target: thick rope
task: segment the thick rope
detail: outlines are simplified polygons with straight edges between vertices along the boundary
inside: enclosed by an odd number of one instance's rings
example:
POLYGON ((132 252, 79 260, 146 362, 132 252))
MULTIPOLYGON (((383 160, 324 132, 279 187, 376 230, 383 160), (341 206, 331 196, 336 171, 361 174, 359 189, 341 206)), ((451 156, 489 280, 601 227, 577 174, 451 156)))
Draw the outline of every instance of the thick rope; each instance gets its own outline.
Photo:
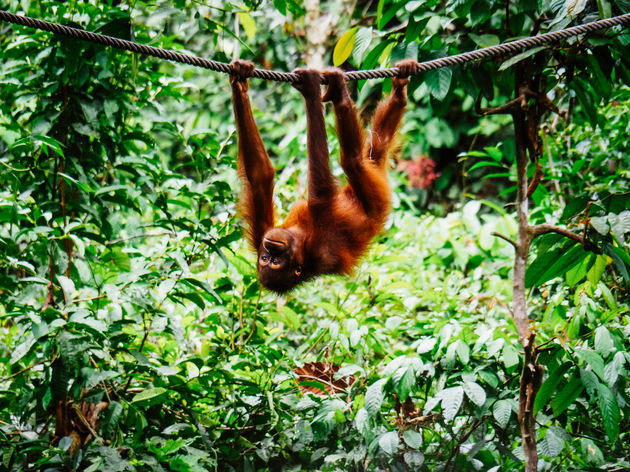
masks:
MULTIPOLYGON (((232 69, 229 64, 138 43, 45 21, 0 10, 0 20, 45 31, 120 49, 204 68, 223 73, 232 74, 232 69)), ((523 50, 556 42, 572 36, 596 31, 614 26, 630 23, 630 13, 588 23, 553 32, 545 33, 482 49, 420 63, 418 73, 436 69, 494 57, 517 53, 523 50)), ((384 78, 397 76, 399 72, 397 67, 383 69, 352 71, 344 73, 347 80, 358 80, 384 78)), ((253 77, 273 81, 297 83, 301 80, 297 74, 261 69, 254 69, 253 77)))

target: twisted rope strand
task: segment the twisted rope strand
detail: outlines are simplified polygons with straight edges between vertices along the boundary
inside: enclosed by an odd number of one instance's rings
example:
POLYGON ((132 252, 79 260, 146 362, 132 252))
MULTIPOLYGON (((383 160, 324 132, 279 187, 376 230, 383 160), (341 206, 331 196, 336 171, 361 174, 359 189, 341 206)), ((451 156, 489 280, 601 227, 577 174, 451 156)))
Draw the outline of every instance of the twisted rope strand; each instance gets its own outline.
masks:
MULTIPOLYGON (((229 74, 233 73, 231 66, 225 63, 134 42, 70 27, 0 10, 0 20, 78 39, 171 61, 187 64, 229 74)), ((523 50, 556 42, 571 36, 592 32, 614 26, 630 23, 630 12, 622 15, 592 22, 556 31, 525 38, 494 46, 420 63, 418 73, 436 69, 504 55, 517 53, 523 50)), ((352 71, 344 73, 347 80, 361 80, 393 77, 399 75, 398 67, 382 69, 352 71)), ((297 83, 301 80, 297 74, 263 69, 254 69, 253 77, 272 81, 297 83)))

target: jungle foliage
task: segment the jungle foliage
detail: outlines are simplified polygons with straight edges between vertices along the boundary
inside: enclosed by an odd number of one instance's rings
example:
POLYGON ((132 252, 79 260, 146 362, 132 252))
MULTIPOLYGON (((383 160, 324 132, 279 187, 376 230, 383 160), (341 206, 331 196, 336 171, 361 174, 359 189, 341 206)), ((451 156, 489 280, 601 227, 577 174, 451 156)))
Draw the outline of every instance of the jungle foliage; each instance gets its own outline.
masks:
MULTIPOLYGON (((427 157, 436 163, 426 187, 415 185, 409 166, 391 172, 395 206, 387 228, 352 277, 323 277, 280 299, 261 289, 256 279, 255 258, 245 244, 236 211, 235 135, 227 76, 134 55, 25 28, 0 23, 0 351, 0 471, 25 471, 388 470, 521 470, 524 458, 517 412, 523 357, 511 313, 514 249, 508 241, 518 231, 513 202, 516 181, 514 132, 506 115, 478 115, 482 105, 493 108, 512 98, 516 74, 537 76, 559 112, 545 111, 539 129, 542 179, 530 201, 531 221, 560 225, 583 237, 582 243, 553 232, 535 240, 526 277, 530 318, 544 375, 534 405, 541 470, 625 470, 630 468, 630 165, 630 31, 619 28, 498 61, 427 73, 413 79, 397 162, 427 157)), ((394 1, 359 2, 346 14, 338 2, 322 3, 322 15, 338 15, 340 27, 330 39, 330 63, 365 69, 387 66, 404 57, 431 59, 629 11, 627 0, 587 2, 394 1)), ((236 3, 179 0, 118 2, 0 0, 0 9, 228 62, 234 54, 285 72, 302 64, 306 19, 302 3, 291 0, 236 3)), ((276 194, 280 214, 305 190, 305 119, 299 93, 286 84, 251 81, 257 121, 277 170, 276 194)), ((370 110, 388 82, 360 82, 355 90, 360 107, 370 110)), ((339 145, 331 139, 333 157, 339 145)))

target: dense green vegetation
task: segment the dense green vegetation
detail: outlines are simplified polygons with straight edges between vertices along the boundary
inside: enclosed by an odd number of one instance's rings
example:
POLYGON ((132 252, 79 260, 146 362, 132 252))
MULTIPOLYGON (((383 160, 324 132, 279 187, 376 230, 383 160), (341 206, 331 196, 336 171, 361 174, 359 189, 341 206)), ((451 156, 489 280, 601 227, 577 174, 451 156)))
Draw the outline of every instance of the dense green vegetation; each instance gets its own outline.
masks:
MULTIPOLYGON (((392 214, 385 231, 351 277, 323 277, 279 298, 261 289, 256 279, 254 255, 246 245, 235 213, 238 185, 235 169, 236 143, 227 76, 0 23, 0 348, 0 471, 409 470, 521 470, 526 467, 518 404, 523 373, 540 364, 540 387, 532 403, 540 470, 630 470, 630 164, 630 32, 621 28, 482 65, 434 71, 414 78, 391 181, 395 190, 392 214), (530 221, 572 231, 573 239, 554 230, 534 239, 525 281, 535 360, 526 365, 513 315, 514 251, 519 225, 514 205, 519 151, 540 162, 542 180, 530 198, 530 221), (515 87, 524 76, 562 111, 544 108, 539 95, 527 97, 533 136, 529 148, 519 141, 518 115, 491 114, 488 110, 513 99, 515 87)), ((506 5, 485 1, 323 3, 318 23, 336 19, 326 41, 330 62, 366 69, 388 65, 405 56, 426 60, 628 11, 629 2, 524 2, 506 5)), ((225 61, 237 55, 285 72, 303 64, 310 24, 302 5, 291 0, 204 5, 186 0, 155 2, 51 2, 0 0, 0 9, 225 61)), ((278 171, 275 191, 281 216, 305 187, 305 118, 299 93, 286 84, 252 81, 252 98, 263 137, 278 171)), ((389 82, 360 82, 355 90, 358 104, 368 115, 389 82)), ((331 155, 338 156, 338 142, 330 138, 331 155)))

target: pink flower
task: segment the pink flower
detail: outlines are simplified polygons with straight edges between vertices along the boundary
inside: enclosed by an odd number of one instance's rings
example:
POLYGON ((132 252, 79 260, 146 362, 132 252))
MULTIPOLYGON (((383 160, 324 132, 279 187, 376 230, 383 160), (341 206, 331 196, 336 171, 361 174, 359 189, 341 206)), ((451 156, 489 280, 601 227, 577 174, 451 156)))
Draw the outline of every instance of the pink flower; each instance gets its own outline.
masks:
POLYGON ((431 186, 431 185, 440 174, 439 172, 435 172, 436 162, 424 155, 422 155, 412 160, 398 161, 397 170, 406 171, 409 182, 411 186, 421 189, 425 189, 431 186))

